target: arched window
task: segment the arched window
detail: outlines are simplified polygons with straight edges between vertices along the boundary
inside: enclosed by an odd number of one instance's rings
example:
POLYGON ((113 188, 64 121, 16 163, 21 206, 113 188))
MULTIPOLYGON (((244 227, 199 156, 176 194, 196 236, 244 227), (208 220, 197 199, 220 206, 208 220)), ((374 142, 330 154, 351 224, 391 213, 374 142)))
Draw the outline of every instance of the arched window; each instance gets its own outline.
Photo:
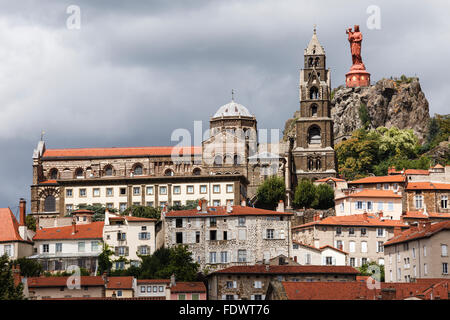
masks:
POLYGON ((308 66, 311 67, 313 66, 313 59, 311 56, 308 60, 308 66))
POLYGON ((201 169, 199 168, 195 168, 193 171, 193 175, 201 175, 201 169))
POLYGON ((143 173, 143 169, 142 165, 138 164, 134 166, 134 170, 133 171, 134 175, 142 175, 143 173))
POLYGON ((317 112, 318 108, 316 104, 313 104, 311 107, 311 116, 313 117, 317 117, 317 112))
POLYGON ((308 170, 313 170, 314 168, 314 160, 312 158, 308 158, 308 170))
POLYGON ((49 179, 54 180, 56 180, 58 177, 58 170, 56 168, 52 168, 54 169, 51 169, 49 175, 49 179))
POLYGON ((313 86, 312 88, 311 86, 310 93, 310 99, 318 99, 319 95, 319 93, 317 87, 313 86))
POLYGON ((234 165, 239 165, 243 164, 241 162, 241 157, 238 155, 234 155, 234 160, 233 158, 234 162, 234 165))
POLYGON ((54 196, 52 195, 50 195, 46 197, 44 201, 44 212, 55 212, 56 210, 56 201, 54 196))
POLYGON ((216 157, 215 155, 214 161, 214 165, 218 166, 222 165, 222 156, 218 155, 216 157))
POLYGON ((319 57, 316 57, 314 62, 314 66, 317 67, 319 66, 319 57))
POLYGON ((167 169, 164 174, 166 176, 173 176, 174 174, 173 170, 169 169, 167 169))
POLYGON ((314 125, 315 126, 310 127, 310 128, 308 131, 308 143, 311 144, 321 144, 321 132, 319 127, 314 125))
POLYGON ((224 158, 224 163, 227 164, 233 164, 233 158, 229 155, 225 155, 224 158))
POLYGON ((316 159, 316 170, 320 170, 321 168, 321 160, 320 159, 316 159))
POLYGON ((81 168, 77 168, 75 172, 75 176, 77 179, 82 178, 84 177, 83 173, 83 169, 81 168))
POLYGON ((113 169, 111 165, 107 165, 104 169, 104 175, 107 176, 112 176, 113 174, 113 169))

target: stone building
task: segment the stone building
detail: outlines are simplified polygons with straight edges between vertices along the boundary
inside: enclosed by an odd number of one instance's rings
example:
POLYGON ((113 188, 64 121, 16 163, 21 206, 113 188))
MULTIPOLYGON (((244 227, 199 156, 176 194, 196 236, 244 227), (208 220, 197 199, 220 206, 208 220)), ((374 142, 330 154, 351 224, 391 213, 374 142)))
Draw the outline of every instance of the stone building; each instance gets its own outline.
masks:
POLYGON ((405 229, 409 227, 398 220, 383 219, 366 213, 366 214, 343 216, 333 216, 318 220, 298 226, 292 228, 293 240, 318 248, 328 245, 338 249, 343 250, 348 253, 349 266, 359 267, 369 262, 373 261, 379 264, 385 264, 385 258, 383 244, 394 235, 394 227, 405 229))
POLYGON ((292 151, 293 163, 293 184, 295 185, 297 181, 303 178, 314 180, 336 176, 336 162, 334 149, 333 126, 333 121, 331 117, 331 110, 330 101, 331 87, 330 70, 326 68, 326 58, 325 51, 319 42, 317 36, 315 28, 314 33, 311 40, 304 52, 304 68, 300 72, 300 111, 295 114, 296 124, 295 140, 292 151))
POLYGON ((450 183, 415 182, 409 182, 406 187, 406 212, 411 212, 418 211, 424 213, 441 213, 446 214, 450 213, 450 204, 449 200, 450 196, 450 183))
POLYGON ((292 265, 255 265, 251 266, 234 266, 208 274, 208 296, 209 300, 264 300, 266 296, 269 284, 273 281, 356 281, 356 276, 359 272, 355 268, 347 266, 314 266, 292 265))
POLYGON ((450 221, 433 223, 429 222, 420 223, 401 233, 400 232, 384 244, 386 260, 385 269, 385 282, 410 282, 419 279, 428 278, 435 279, 437 278, 450 279, 448 266, 450 262, 448 250, 450 243, 450 221))
POLYGON ((201 268, 220 269, 234 265, 250 265, 267 261, 281 254, 289 257, 291 244, 290 229, 290 221, 291 213, 271 211, 244 206, 208 207, 205 200, 198 209, 169 212, 163 216, 163 221, 166 246, 170 247, 182 244, 187 245, 188 249, 192 254, 194 260, 200 264, 201 268))

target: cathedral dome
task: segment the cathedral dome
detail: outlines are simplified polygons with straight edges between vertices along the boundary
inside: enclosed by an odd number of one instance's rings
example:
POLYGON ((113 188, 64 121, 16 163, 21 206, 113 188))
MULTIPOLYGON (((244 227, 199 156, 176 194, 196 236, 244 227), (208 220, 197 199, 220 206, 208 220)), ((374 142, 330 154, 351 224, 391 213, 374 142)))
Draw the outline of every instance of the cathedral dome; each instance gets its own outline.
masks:
POLYGON ((233 100, 231 102, 225 105, 221 106, 218 110, 214 115, 213 118, 228 117, 237 117, 242 116, 249 117, 253 117, 253 116, 246 107, 242 105, 237 103, 233 100))

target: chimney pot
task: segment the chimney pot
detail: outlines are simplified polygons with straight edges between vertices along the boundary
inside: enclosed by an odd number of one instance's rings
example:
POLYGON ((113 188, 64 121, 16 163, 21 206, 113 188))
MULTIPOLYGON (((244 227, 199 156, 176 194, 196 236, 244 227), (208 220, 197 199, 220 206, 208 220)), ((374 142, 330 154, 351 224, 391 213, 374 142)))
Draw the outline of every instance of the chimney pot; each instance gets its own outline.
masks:
POLYGON ((20 226, 25 226, 26 222, 26 202, 24 198, 20 198, 19 208, 20 214, 20 220, 19 222, 20 226))

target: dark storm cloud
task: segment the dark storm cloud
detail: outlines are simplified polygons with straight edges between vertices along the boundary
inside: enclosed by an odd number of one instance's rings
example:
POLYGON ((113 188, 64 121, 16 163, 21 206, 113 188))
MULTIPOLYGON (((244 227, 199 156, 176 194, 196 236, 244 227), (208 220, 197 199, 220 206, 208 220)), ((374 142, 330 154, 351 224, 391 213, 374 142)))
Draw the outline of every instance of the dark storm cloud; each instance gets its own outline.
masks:
POLYGON ((298 109, 298 73, 303 60, 303 51, 311 37, 313 24, 317 24, 318 36, 327 53, 327 64, 331 69, 333 87, 341 85, 351 62, 345 29, 356 24, 360 24, 364 36, 363 59, 374 80, 399 75, 419 76, 432 113, 447 113, 448 85, 447 75, 444 71, 450 51, 450 24, 447 18, 449 4, 440 2, 374 1, 223 0, 98 1, 1 1, 0 27, 0 146, 2 153, 0 172, 0 206, 16 206, 19 196, 28 198, 31 181, 31 156, 42 129, 46 131, 46 143, 49 148, 66 147, 173 145, 170 139, 172 131, 177 128, 193 129, 193 120, 203 120, 204 130, 208 127, 208 120, 221 105, 229 102, 232 88, 236 91, 236 99, 257 116, 259 128, 284 128, 284 121, 298 109), (81 10, 81 30, 68 30, 66 26, 68 5, 78 5, 81 10), (381 30, 368 30, 366 8, 377 4, 381 10, 381 30))

